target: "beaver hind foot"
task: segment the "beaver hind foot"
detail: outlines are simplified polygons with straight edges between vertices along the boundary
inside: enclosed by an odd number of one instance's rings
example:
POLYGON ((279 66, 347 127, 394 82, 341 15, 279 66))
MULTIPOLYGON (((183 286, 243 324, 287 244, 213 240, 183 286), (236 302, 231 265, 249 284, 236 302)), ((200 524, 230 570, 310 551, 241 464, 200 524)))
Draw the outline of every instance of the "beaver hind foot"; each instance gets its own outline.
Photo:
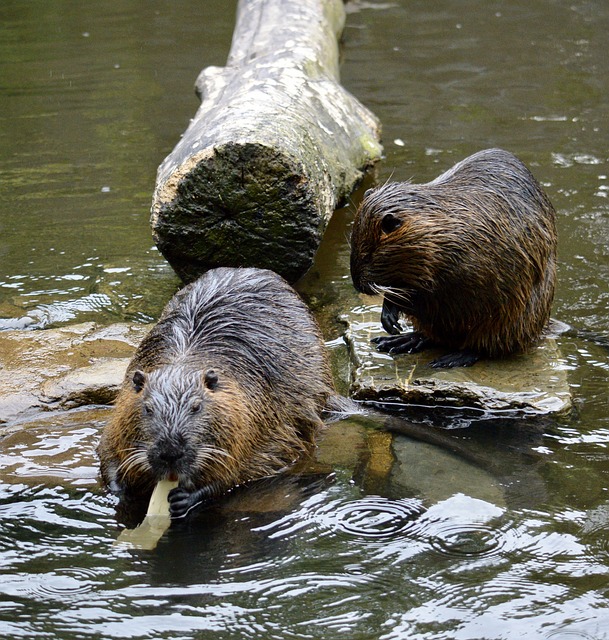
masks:
POLYGON ((466 367, 471 366, 477 362, 481 357, 473 351, 465 349, 465 350, 460 351, 447 354, 431 362, 430 365, 433 368, 443 368, 466 367))
POLYGON ((396 355, 405 353, 412 354, 418 353, 427 348, 433 345, 432 341, 421 333, 413 330, 412 332, 384 337, 378 337, 371 340, 377 347, 380 352, 385 352, 391 355, 396 355))
MULTIPOLYGON (((377 337, 371 340, 372 343, 376 344, 379 351, 387 353, 390 355, 409 354, 415 354, 431 347, 436 346, 434 342, 421 333, 416 331, 412 331, 407 333, 398 335, 383 337, 377 337)), ((480 356, 472 350, 465 349, 460 351, 450 353, 440 357, 428 364, 433 368, 442 368, 465 367, 471 366, 479 360, 480 356)))

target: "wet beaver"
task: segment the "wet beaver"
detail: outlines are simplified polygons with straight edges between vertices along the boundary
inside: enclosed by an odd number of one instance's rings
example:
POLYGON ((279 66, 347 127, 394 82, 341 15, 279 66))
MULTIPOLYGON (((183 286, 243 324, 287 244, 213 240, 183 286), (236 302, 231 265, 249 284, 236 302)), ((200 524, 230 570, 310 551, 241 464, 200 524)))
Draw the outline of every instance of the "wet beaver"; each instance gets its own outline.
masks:
POLYGON ((391 336, 376 339, 379 350, 391 353, 414 353, 434 344, 457 350, 432 362, 433 367, 469 366, 482 357, 497 357, 525 351, 537 342, 548 323, 555 287, 557 237, 554 208, 535 178, 520 160, 510 153, 499 149, 490 149, 476 153, 460 162, 434 180, 426 184, 390 183, 367 192, 356 216, 351 239, 351 275, 356 290, 369 294, 384 294, 381 324, 391 336), (400 335, 399 314, 412 321, 414 331, 400 335))
POLYGON ((251 480, 275 474, 312 448, 324 408, 339 410, 343 399, 336 394, 320 329, 303 301, 282 278, 269 270, 220 268, 210 271, 177 293, 165 308, 158 323, 144 339, 130 363, 112 418, 103 431, 98 449, 103 480, 115 491, 123 491, 130 495, 149 492, 159 479, 179 480, 179 485, 169 496, 171 517, 180 517, 205 498, 251 480))

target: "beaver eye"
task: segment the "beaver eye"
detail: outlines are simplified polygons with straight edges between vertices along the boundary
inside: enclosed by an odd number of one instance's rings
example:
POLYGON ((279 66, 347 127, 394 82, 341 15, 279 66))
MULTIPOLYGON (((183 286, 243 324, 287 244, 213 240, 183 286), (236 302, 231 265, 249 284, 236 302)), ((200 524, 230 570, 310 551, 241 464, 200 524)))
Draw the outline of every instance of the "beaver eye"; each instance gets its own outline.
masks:
POLYGON ((200 412, 202 408, 202 404, 201 400, 195 400, 191 405, 190 410, 192 414, 196 414, 200 412))
POLYGON ((205 373, 204 380, 205 385, 208 389, 213 390, 218 386, 218 376, 215 371, 210 369, 205 373))
POLYGON ((142 404, 142 413, 147 416, 151 416, 153 413, 153 409, 151 405, 147 403, 142 404))
POLYGON ((394 215, 390 213, 386 213, 383 217, 381 221, 381 229, 384 233, 388 234, 394 231, 402 225, 402 221, 394 215))

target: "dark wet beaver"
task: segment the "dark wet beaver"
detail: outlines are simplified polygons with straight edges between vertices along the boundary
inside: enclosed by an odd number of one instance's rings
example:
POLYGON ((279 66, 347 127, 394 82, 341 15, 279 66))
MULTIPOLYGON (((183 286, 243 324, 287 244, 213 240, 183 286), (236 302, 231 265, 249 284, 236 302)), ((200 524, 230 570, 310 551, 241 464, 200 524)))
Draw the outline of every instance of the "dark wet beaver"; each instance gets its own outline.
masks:
POLYGON ((548 324, 555 287, 557 237, 554 208, 533 175, 517 157, 503 150, 489 148, 469 157, 427 184, 391 183, 367 192, 356 216, 351 241, 351 274, 355 288, 362 293, 384 295, 381 319, 384 329, 393 336, 376 339, 379 349, 391 353, 414 353, 435 343, 457 351, 433 361, 435 367, 468 366, 481 357, 497 357, 525 351, 537 342, 548 324), (399 314, 412 321, 414 331, 400 335, 399 314))
POLYGON ((104 430, 98 449, 103 480, 115 491, 126 491, 129 495, 150 492, 156 482, 163 479, 179 480, 179 486, 169 494, 171 517, 180 517, 201 500, 255 479, 278 473, 312 448, 324 408, 339 409, 342 399, 336 395, 325 348, 318 325, 299 295, 279 276, 268 270, 220 268, 212 270, 176 294, 166 307, 158 323, 144 339, 130 363, 112 418, 104 430))

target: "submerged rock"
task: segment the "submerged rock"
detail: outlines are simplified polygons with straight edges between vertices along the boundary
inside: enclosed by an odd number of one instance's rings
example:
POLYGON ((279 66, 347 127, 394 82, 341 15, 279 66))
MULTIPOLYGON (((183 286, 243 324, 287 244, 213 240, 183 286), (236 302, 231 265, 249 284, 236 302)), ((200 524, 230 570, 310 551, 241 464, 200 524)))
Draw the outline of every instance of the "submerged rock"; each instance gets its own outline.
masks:
POLYGON ((0 333, 0 426, 33 419, 42 412, 53 410, 65 410, 88 405, 108 404, 112 402, 122 381, 128 363, 135 349, 149 328, 144 325, 117 324, 105 327, 99 327, 91 322, 62 328, 34 331, 7 330, 0 333))
MULTIPOLYGON (((349 348, 351 376, 349 395, 387 410, 402 409, 406 406, 469 408, 501 415, 559 415, 569 411, 572 403, 567 376, 570 367, 560 355, 555 340, 548 336, 532 353, 493 361, 480 361, 472 367, 443 370, 432 369, 427 364, 442 352, 429 350, 419 354, 393 357, 378 351, 369 339, 384 333, 380 323, 380 301, 366 297, 365 304, 355 305, 342 319, 346 325, 345 340, 349 348)), ((116 396, 127 366, 137 346, 149 329, 149 325, 116 324, 104 327, 86 323, 61 328, 35 331, 8 330, 0 332, 0 427, 32 421, 47 411, 65 411, 81 407, 111 404, 116 396)))
POLYGON ((377 336, 386 335, 380 323, 381 300, 365 296, 366 303, 355 307, 341 318, 347 326, 345 337, 351 356, 351 383, 350 394, 356 399, 370 402, 383 409, 398 409, 406 405, 461 407, 508 415, 557 415, 569 412, 572 402, 567 376, 570 367, 560 354, 555 340, 550 336, 546 337, 539 346, 530 353, 497 360, 481 360, 471 367, 448 369, 433 369, 428 364, 444 351, 426 350, 418 354, 393 356, 379 352, 370 340, 377 336))
POLYGON ((0 483, 7 485, 49 486, 98 487, 98 462, 95 451, 98 439, 99 430, 106 420, 110 411, 109 407, 88 407, 69 411, 64 411, 41 414, 32 419, 12 425, 0 425, 0 483))

